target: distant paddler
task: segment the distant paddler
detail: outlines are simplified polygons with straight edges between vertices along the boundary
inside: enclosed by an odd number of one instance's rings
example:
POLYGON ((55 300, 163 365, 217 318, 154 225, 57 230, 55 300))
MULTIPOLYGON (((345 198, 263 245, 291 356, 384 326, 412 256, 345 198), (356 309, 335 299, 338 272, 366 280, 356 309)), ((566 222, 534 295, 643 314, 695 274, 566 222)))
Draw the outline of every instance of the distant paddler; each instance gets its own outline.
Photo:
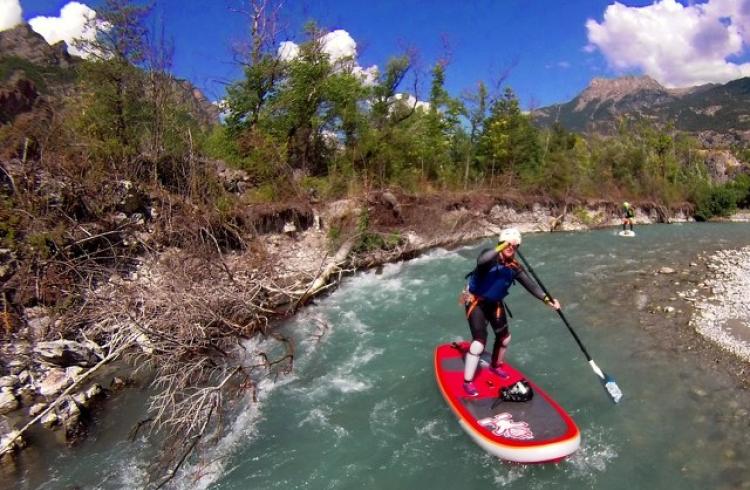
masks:
POLYGON ((633 232, 633 227, 635 214, 633 209, 628 202, 624 202, 622 209, 623 220, 622 227, 622 231, 626 231, 626 227, 630 226, 629 227, 630 231, 633 232))

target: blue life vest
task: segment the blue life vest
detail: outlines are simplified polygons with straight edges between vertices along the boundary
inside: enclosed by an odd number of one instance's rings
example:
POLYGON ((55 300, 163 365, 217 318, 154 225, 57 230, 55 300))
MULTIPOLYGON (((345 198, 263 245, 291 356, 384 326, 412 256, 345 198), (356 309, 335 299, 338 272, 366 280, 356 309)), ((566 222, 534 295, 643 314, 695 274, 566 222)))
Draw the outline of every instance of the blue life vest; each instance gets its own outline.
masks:
POLYGON ((468 279, 468 288, 469 292, 485 301, 496 302, 501 302, 508 294, 509 288, 513 283, 519 272, 518 270, 496 262, 490 269, 481 272, 478 268, 472 272, 468 279))

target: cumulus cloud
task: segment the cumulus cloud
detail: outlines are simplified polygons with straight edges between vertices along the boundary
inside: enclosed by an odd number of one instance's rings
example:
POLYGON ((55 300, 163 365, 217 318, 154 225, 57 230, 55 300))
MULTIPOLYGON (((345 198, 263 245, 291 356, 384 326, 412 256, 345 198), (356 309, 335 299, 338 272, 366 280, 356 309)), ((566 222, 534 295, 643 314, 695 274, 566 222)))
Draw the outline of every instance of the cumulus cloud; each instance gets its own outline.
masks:
POLYGON ((19 0, 0 0, 0 31, 10 29, 23 22, 22 11, 19 0))
POLYGON ((290 61, 296 58, 299 54, 299 47, 296 43, 289 41, 285 41, 280 44, 278 51, 278 56, 284 61, 290 61))
POLYGON ((73 46, 74 39, 82 39, 93 40, 96 34, 89 24, 90 19, 96 18, 96 12, 86 5, 78 2, 70 2, 61 8, 59 17, 49 17, 41 16, 30 19, 29 24, 34 31, 38 33, 50 44, 54 44, 60 41, 65 41, 68 46, 68 51, 72 54, 85 57, 87 55, 73 46))
POLYGON ((353 72, 355 76, 359 77, 360 81, 361 79, 365 85, 370 86, 375 85, 379 72, 377 65, 373 65, 367 68, 363 68, 357 65, 353 67, 353 72))
POLYGON ((414 107, 419 110, 429 111, 430 107, 429 102, 419 101, 411 94, 398 93, 393 96, 394 100, 400 101, 409 108, 414 107))
POLYGON ((724 82, 750 75, 750 63, 734 62, 733 57, 745 55, 750 39, 750 0, 710 0, 706 2, 683 5, 674 0, 659 0, 648 6, 640 7, 629 7, 616 2, 606 8, 601 23, 590 18, 586 23, 589 44, 585 49, 590 52, 600 51, 613 69, 622 71, 636 69, 654 78, 667 87, 689 86, 712 82, 724 82))
MULTIPOLYGON (((350 69, 353 74, 357 76, 366 84, 371 85, 375 83, 378 75, 378 67, 375 65, 365 68, 361 67, 357 62, 357 44, 347 31, 338 29, 324 35, 321 39, 322 48, 324 53, 328 54, 332 63, 341 69, 350 69)), ((295 43, 291 41, 285 41, 280 44, 277 52, 280 58, 285 61, 289 61, 299 56, 299 46, 295 43)))

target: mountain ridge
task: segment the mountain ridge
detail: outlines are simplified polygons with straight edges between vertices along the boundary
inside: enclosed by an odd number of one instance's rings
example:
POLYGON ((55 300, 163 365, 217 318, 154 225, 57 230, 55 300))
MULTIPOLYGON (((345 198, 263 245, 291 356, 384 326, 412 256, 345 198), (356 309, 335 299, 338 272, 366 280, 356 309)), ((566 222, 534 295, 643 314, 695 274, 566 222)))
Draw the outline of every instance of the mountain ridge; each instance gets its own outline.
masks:
POLYGON ((557 122, 571 131, 606 134, 615 132, 621 118, 645 119, 661 125, 672 123, 676 129, 696 134, 702 138, 707 135, 724 135, 722 139, 746 143, 750 143, 750 77, 741 78, 722 84, 709 84, 678 88, 666 88, 649 76, 628 76, 611 79, 594 78, 582 92, 568 102, 540 108, 532 112, 536 123, 543 126, 549 126, 557 122))

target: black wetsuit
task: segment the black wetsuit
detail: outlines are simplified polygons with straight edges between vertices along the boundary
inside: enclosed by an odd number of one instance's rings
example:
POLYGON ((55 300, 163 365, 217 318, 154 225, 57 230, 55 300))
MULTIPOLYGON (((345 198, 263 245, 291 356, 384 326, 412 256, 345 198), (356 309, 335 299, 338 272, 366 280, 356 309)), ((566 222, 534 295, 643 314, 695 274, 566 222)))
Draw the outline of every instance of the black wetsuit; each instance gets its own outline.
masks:
POLYGON ((514 259, 509 263, 503 263, 497 260, 501 255, 494 249, 487 249, 482 251, 477 260, 477 268, 470 274, 467 289, 473 296, 473 300, 465 303, 467 317, 473 340, 477 340, 486 345, 487 341, 487 323, 491 325, 495 335, 492 356, 492 366, 496 365, 503 340, 509 335, 509 330, 505 306, 503 300, 512 284, 517 281, 523 285, 532 295, 541 300, 545 300, 545 294, 536 282, 532 280, 523 267, 514 259))
POLYGON ((628 225, 631 231, 633 230, 633 219, 635 215, 634 211, 631 207, 627 207, 623 209, 624 213, 623 225, 622 226, 624 231, 628 225))

